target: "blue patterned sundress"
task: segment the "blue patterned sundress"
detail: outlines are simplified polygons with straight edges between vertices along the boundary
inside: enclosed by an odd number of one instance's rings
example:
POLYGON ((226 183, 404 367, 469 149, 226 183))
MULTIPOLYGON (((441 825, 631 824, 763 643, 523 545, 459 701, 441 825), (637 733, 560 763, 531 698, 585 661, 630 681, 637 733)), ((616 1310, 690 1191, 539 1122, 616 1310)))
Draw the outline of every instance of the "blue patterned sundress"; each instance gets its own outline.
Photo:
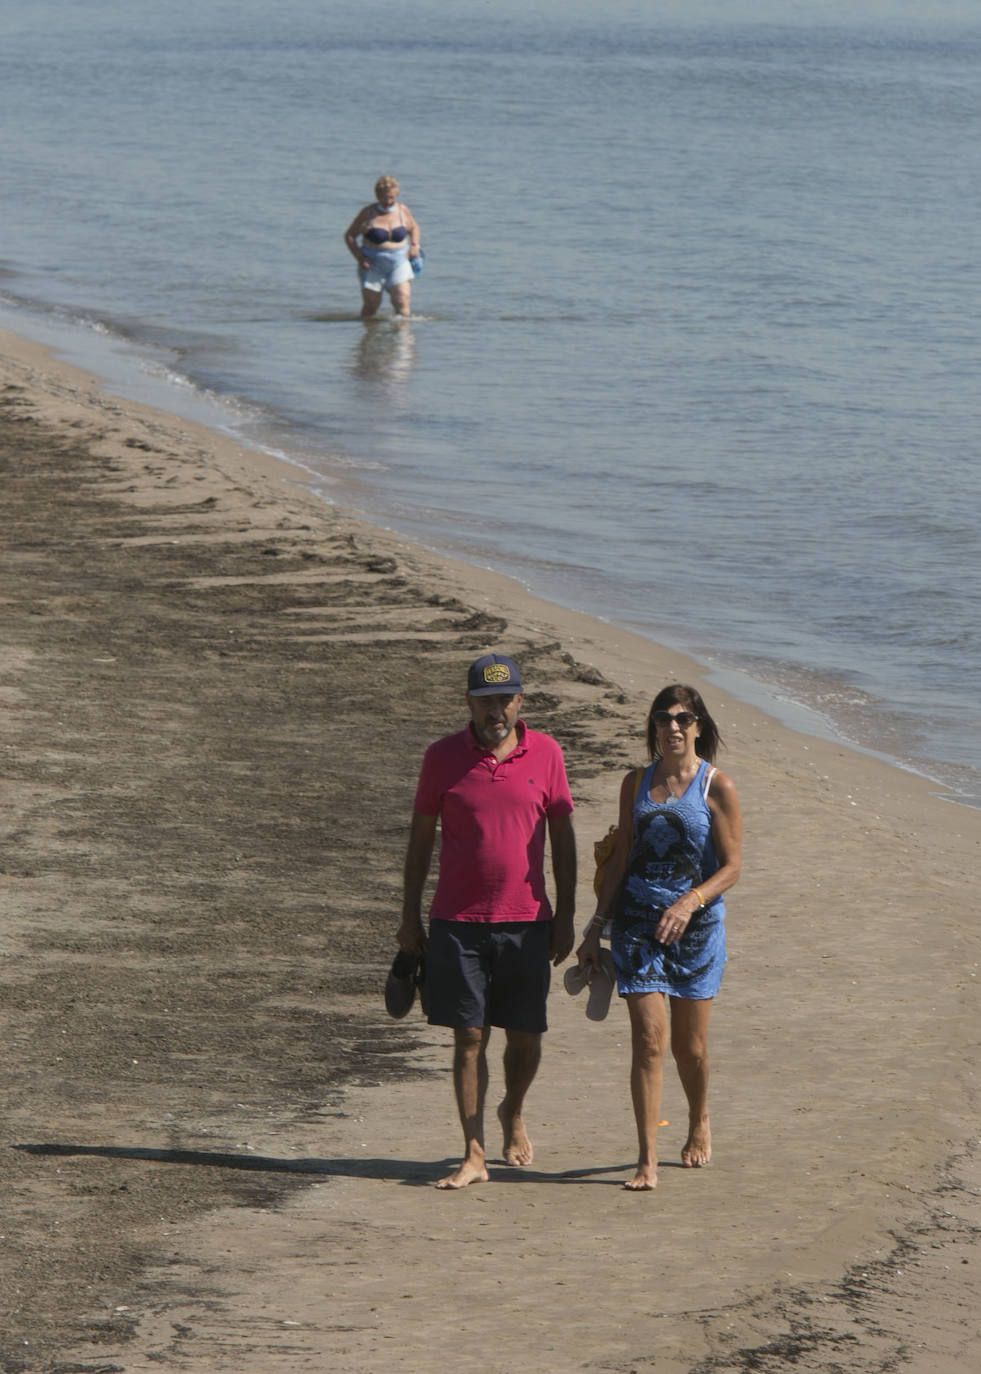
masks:
POLYGON ((634 839, 624 881, 614 911, 611 932, 611 946, 620 996, 653 991, 684 999, 708 999, 717 995, 727 959, 723 900, 719 896, 693 915, 681 939, 667 946, 656 941, 653 934, 665 908, 712 875, 719 867, 713 844, 706 793, 714 771, 704 759, 684 795, 654 804, 649 797, 655 763, 646 768, 633 808, 634 839))

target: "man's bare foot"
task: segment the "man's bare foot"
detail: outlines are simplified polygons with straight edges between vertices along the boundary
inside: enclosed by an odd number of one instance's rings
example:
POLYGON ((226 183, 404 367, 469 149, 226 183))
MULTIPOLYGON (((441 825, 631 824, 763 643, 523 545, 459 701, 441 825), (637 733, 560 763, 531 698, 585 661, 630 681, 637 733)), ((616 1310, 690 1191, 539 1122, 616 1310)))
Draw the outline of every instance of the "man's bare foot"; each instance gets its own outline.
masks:
POLYGON ((622 1185, 625 1190, 632 1191, 651 1191, 657 1187, 657 1174, 656 1165, 650 1166, 639 1166, 633 1179, 626 1182, 622 1185))
POLYGON ((438 1189, 447 1190, 459 1190, 473 1183, 489 1181, 489 1174, 486 1168, 482 1164, 465 1159, 458 1169, 451 1174, 439 1180, 435 1185, 438 1189))
POLYGON ((505 1163, 512 1166, 523 1166, 532 1163, 534 1153, 532 1144, 524 1127, 523 1121, 520 1115, 508 1116, 503 1103, 498 1109, 498 1115, 503 1131, 503 1158, 505 1163))
POLYGON ((682 1165, 687 1168, 698 1168, 709 1164, 711 1157, 711 1135, 708 1122, 691 1128, 687 1142, 681 1153, 682 1165))

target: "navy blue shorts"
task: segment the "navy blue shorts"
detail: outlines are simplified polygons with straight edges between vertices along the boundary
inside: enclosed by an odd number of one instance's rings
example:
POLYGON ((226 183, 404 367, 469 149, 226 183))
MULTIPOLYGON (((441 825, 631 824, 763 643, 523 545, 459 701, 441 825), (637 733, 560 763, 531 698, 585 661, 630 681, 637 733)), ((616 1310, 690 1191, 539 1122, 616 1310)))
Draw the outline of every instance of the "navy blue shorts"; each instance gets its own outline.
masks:
POLYGON ((550 982, 551 921, 519 922, 456 922, 434 919, 430 925, 426 959, 426 980, 429 1004, 428 1023, 464 1029, 491 1026, 539 1034, 547 1030, 546 1005, 550 982))

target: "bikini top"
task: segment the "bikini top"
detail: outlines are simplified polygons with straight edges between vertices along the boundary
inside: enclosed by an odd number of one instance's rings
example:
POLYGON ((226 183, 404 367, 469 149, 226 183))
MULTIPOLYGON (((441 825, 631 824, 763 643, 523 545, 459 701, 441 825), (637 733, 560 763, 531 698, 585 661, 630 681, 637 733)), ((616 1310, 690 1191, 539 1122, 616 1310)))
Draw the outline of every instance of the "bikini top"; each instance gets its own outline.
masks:
POLYGON ((387 241, 401 242, 407 237, 408 231, 404 225, 400 225, 390 231, 380 227, 374 227, 365 231, 363 235, 364 239, 379 245, 387 241))
MULTIPOLYGON (((391 229, 377 226, 364 231, 362 238, 374 244, 379 245, 387 241, 401 243, 408 236, 408 230, 403 222, 391 229)), ((401 205, 399 208, 400 220, 402 215, 401 205)))

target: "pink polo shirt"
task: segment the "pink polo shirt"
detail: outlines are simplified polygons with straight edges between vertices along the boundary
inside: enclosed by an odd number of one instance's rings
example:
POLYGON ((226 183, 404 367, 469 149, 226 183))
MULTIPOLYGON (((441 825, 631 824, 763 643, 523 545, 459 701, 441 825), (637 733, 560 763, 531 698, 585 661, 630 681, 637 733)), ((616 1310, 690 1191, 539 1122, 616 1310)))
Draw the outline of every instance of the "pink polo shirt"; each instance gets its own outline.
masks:
POLYGON ((477 742, 469 728, 435 742, 425 753, 416 793, 414 810, 426 815, 439 815, 442 834, 438 882, 430 912, 431 919, 482 922, 549 920, 553 916, 544 881, 544 855, 547 820, 571 814, 573 806, 560 745, 548 735, 530 730, 519 720, 517 748, 500 763, 477 742))

